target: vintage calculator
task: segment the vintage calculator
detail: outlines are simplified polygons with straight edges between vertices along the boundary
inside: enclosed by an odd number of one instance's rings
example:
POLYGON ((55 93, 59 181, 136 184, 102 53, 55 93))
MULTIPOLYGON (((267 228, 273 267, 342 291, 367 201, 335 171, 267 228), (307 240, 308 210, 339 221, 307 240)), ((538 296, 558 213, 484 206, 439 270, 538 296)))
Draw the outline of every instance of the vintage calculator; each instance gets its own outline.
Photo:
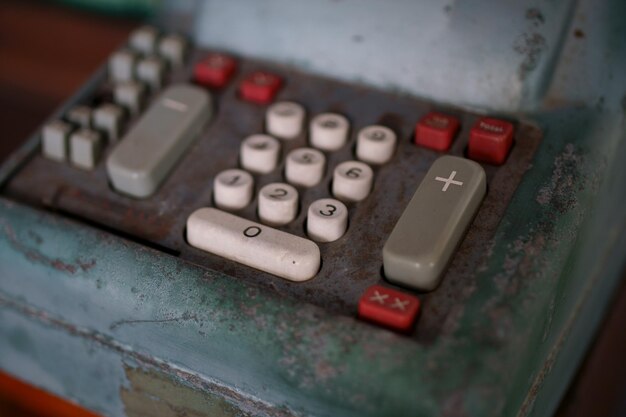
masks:
MULTIPOLYGON (((192 37, 164 27, 139 26, 85 87, 40 128, 29 142, 3 166, 1 212, 2 332, 7 339, 0 367, 106 415, 140 415, 150 402, 197 415, 424 415, 549 415, 555 407, 598 320, 623 262, 623 215, 612 233, 600 226, 615 209, 608 172, 623 185, 623 169, 611 162, 624 152, 624 133, 616 130, 624 115, 610 107, 540 106, 534 99, 544 93, 546 78, 533 78, 531 67, 506 76, 525 82, 526 102, 489 102, 490 93, 473 98, 471 88, 447 86, 449 95, 458 89, 458 101, 436 99, 436 88, 422 95, 370 81, 350 79, 341 62, 327 73, 301 63, 289 45, 239 44, 236 36, 220 38, 215 31, 236 21, 243 32, 254 30, 253 22, 276 23, 258 12, 290 15, 275 2, 263 6, 204 8, 214 28, 192 37), (587 260, 610 254, 616 258, 600 266, 587 260), (276 59, 273 48, 283 48, 292 60, 276 59), (589 149, 588 143, 601 135, 605 146, 589 149), (41 369, 18 369, 29 360, 41 369), (601 244, 590 244, 598 232, 605 236, 601 244)), ((526 10, 523 24, 537 28, 545 17, 563 19, 564 7, 553 6, 540 17, 526 10)), ((294 22, 328 18, 326 8, 299 5, 320 15, 296 15, 294 22)), ((385 75, 378 63, 363 74, 385 75)), ((449 78, 448 83, 471 83, 472 68, 467 80, 449 78)), ((364 39, 352 37, 356 49, 364 39)))

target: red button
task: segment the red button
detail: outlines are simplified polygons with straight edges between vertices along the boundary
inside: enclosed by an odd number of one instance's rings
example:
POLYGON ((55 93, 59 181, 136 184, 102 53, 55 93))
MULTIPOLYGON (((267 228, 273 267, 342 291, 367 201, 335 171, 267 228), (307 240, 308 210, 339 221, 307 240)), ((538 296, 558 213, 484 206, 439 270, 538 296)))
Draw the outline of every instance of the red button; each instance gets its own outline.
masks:
POLYGON ((452 116, 436 112, 430 112, 417 123, 415 130, 415 143, 419 145, 440 151, 446 151, 450 147, 453 140, 460 127, 460 123, 458 119, 452 116))
POLYGON ((510 122, 486 117, 478 120, 471 129, 468 150, 468 156, 472 159, 497 165, 501 165, 505 161, 513 143, 513 126, 510 122))
POLYGON ((262 71, 258 71, 252 73, 243 80, 240 86, 240 95, 245 100, 257 103, 263 104, 271 102, 282 85, 282 79, 277 75, 262 71))
POLYGON ((227 84, 235 72, 236 68, 236 61, 231 57, 223 54, 215 53, 211 53, 195 65, 194 70, 194 78, 197 83, 214 88, 221 88, 227 84))
POLYGON ((361 318, 393 329, 405 332, 410 331, 419 311, 420 302, 417 297, 395 290, 378 285, 375 285, 368 288, 362 296, 359 302, 358 313, 361 318))

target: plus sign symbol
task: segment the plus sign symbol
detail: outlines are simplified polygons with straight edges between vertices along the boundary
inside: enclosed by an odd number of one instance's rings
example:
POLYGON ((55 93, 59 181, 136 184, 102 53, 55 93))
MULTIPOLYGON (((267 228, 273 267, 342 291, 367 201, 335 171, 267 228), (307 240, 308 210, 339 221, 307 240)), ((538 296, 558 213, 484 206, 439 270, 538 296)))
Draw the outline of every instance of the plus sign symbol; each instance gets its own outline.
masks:
POLYGON ((444 183, 443 185, 442 192, 446 192, 448 189, 450 185, 452 185, 463 186, 463 182, 455 180, 453 179, 457 176, 457 171, 452 171, 448 178, 441 177, 439 176, 435 177, 435 181, 439 181, 444 183))

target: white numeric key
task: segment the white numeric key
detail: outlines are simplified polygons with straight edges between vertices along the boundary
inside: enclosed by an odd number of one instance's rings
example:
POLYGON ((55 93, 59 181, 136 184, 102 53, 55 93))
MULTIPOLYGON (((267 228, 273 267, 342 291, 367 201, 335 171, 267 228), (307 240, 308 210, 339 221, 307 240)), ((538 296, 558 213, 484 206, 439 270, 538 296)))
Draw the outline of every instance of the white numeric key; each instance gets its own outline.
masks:
POLYGON ((258 204, 258 214, 262 222, 274 226, 284 225, 294 220, 298 211, 298 192, 293 186, 282 183, 272 183, 265 186, 259 191, 258 204))
POLYGON ((190 215, 187 221, 186 235, 188 243, 197 248, 280 277, 292 281, 305 281, 315 276, 320 268, 320 252, 318 246, 312 241, 259 224, 213 208, 201 208, 190 215))
POLYGON ((280 150, 280 145, 279 141, 271 136, 262 134, 256 134, 246 138, 242 143, 240 152, 241 156, 241 163, 242 167, 255 173, 266 174, 274 170, 278 161, 280 150))
POLYGON ((304 108, 300 105, 294 102, 278 102, 269 107, 266 114, 266 129, 269 134, 282 139, 292 139, 298 136, 301 132, 305 114, 304 108))
POLYGON ((292 151, 287 155, 285 169, 285 174, 286 180, 290 183, 298 186, 311 187, 317 185, 323 177, 325 166, 325 157, 323 153, 313 148, 300 148, 292 151))
POLYGON ((150 54, 155 52, 156 44, 159 33, 154 27, 148 26, 143 26, 133 31, 130 36, 129 42, 131 47, 136 50, 144 54, 150 54))
POLYGON ((396 136, 394 132, 387 127, 378 125, 374 125, 362 128, 358 134, 356 152, 358 159, 367 163, 376 164, 383 164, 389 161, 393 155, 396 143, 396 136))
POLYGON ((310 238, 318 242, 332 242, 340 238, 345 234, 348 223, 348 211, 346 206, 341 202, 334 199, 327 198, 314 201, 309 207, 307 217, 307 233, 310 238))
POLYGON ((115 82, 124 82, 133 80, 135 75, 135 66, 138 59, 138 54, 127 49, 123 49, 113 53, 110 58, 108 66, 109 76, 110 79, 115 82))
POLYGON ((340 200, 350 202, 357 202, 366 198, 370 192, 374 175, 372 169, 365 163, 357 161, 347 161, 338 165, 334 171, 332 189, 333 195, 340 200))
POLYGON ((323 113, 316 116, 311 120, 310 127, 310 141, 312 146, 325 151, 334 151, 339 149, 346 143, 350 124, 348 120, 342 115, 334 113, 323 113))
POLYGON ((244 170, 236 169, 230 169, 221 172, 214 178, 214 200, 217 207, 228 210, 241 210, 249 204, 253 194, 254 182, 253 176, 244 170))

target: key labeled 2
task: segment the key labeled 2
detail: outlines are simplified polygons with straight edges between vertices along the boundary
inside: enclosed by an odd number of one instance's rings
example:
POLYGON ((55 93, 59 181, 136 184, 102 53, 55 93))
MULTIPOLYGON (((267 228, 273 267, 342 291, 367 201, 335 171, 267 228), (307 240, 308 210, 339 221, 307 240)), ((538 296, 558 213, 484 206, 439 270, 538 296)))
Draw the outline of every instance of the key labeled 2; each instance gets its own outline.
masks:
POLYGON ((291 222, 296 218, 298 210, 298 192, 293 186, 283 183, 272 183, 265 186, 259 191, 258 202, 258 214, 261 221, 266 224, 274 226, 284 225, 291 222))

